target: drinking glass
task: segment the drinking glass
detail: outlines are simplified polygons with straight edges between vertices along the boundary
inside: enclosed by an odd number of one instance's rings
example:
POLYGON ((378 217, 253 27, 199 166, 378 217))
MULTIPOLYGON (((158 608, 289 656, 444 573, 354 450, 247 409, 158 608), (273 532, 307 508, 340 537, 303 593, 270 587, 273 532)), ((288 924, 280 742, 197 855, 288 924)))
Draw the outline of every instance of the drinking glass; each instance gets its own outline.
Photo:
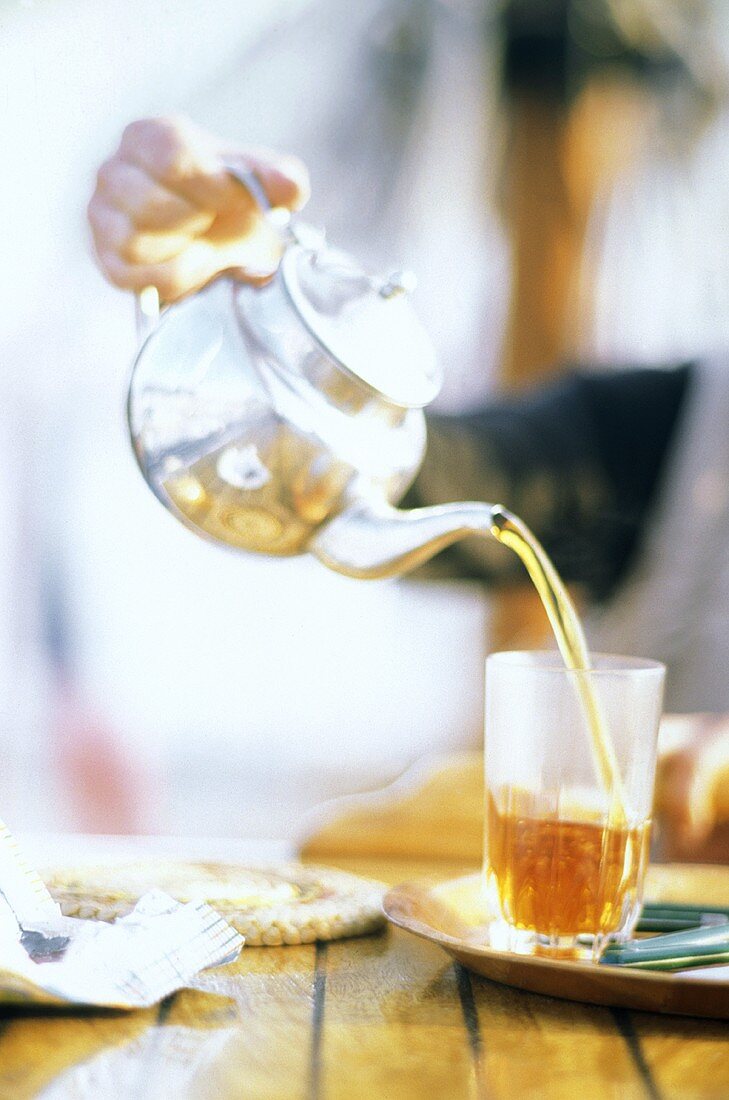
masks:
POLYGON ((491 655, 486 661, 485 782, 486 816, 484 875, 489 902, 496 915, 491 934, 492 945, 517 952, 596 958, 609 940, 627 940, 638 918, 648 857, 658 726, 661 712, 665 667, 656 661, 596 654, 589 670, 568 670, 557 652, 504 652, 491 655))

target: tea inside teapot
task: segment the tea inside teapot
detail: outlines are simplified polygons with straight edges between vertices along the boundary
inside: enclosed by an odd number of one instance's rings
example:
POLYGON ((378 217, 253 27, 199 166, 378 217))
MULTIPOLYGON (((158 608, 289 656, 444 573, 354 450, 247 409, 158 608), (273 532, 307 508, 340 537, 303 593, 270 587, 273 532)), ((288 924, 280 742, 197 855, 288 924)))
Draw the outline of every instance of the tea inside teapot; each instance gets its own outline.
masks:
POLYGON ((222 277, 198 294, 169 309, 142 348, 134 372, 129 401, 129 417, 135 452, 145 477, 159 499, 192 529, 205 536, 240 549, 271 554, 303 553, 315 529, 362 494, 396 502, 408 486, 420 463, 426 442, 422 411, 395 406, 354 375, 343 371, 314 341, 310 333, 286 318, 277 285, 256 289, 222 277))

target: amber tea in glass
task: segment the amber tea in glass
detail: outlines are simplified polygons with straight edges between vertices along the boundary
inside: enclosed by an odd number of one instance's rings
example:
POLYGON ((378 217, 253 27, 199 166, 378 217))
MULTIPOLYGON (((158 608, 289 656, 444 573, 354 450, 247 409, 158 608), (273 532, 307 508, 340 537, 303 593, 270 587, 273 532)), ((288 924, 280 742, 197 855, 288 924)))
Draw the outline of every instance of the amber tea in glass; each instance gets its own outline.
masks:
POLYGON ((512 950, 559 955, 596 957, 607 941, 628 938, 639 913, 650 838, 650 817, 664 670, 656 661, 594 655, 590 669, 570 670, 556 653, 499 653, 487 660, 485 753, 486 793, 485 881, 491 903, 498 915, 492 934, 494 943, 512 950), (620 796, 607 784, 585 727, 585 682, 611 744, 620 796))

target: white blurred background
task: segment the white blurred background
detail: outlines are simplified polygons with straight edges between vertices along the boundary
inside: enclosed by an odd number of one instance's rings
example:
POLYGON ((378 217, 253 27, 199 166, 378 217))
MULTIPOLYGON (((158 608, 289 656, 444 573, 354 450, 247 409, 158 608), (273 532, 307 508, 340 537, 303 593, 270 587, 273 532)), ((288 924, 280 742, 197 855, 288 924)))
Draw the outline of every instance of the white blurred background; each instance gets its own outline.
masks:
MULTIPOLYGON (((199 542, 163 512, 144 486, 133 464, 122 418, 125 386, 135 348, 131 299, 104 284, 92 261, 84 213, 98 164, 114 149, 124 125, 134 117, 182 112, 237 139, 299 148, 316 144, 316 121, 337 111, 336 88, 353 91, 330 49, 341 32, 343 51, 358 49, 351 9, 304 0, 183 0, 175 4, 79 0, 2 3, 0 9, 1 148, 0 207, 3 213, 0 463, 0 709, 4 764, 0 774, 1 812, 15 828, 84 828, 275 836, 296 829, 302 811, 329 795, 381 785, 427 750, 473 743, 479 729, 481 664, 485 642, 485 610, 479 593, 465 585, 359 584, 338 578, 306 560, 273 561, 233 555, 199 542)), ((348 204, 327 190, 326 166, 312 162, 318 219, 348 225, 348 204)), ((377 5, 364 3, 353 20, 367 21, 377 5)), ((352 219, 351 243, 360 243, 363 229, 352 219)), ((440 292, 440 275, 433 269, 430 292, 440 292)), ((388 263, 370 240, 370 257, 388 263)), ((444 320, 464 338, 452 316, 444 320)))
MULTIPOLYGON (((13 827, 282 836, 296 832, 307 809, 328 796, 382 785, 424 753, 476 745, 480 728, 482 662, 488 643, 486 599, 475 586, 456 582, 355 583, 338 578, 306 560, 275 561, 235 556, 198 541, 161 510, 134 469, 123 421, 124 388, 135 349, 130 297, 105 285, 92 262, 84 214, 97 168, 131 118, 181 112, 229 138, 290 148, 310 162, 314 190, 309 217, 372 266, 411 265, 421 279, 416 304, 428 322, 448 372, 440 407, 463 408, 486 397, 499 370, 509 293, 509 252, 498 212, 499 169, 504 137, 498 97, 498 44, 488 33, 493 8, 483 0, 367 0, 352 5, 323 0, 126 0, 0 0, 0 205, 3 247, 0 271, 0 662, 1 812, 13 827), (410 37, 392 23, 405 13, 410 37)), ((632 185, 603 195, 592 216, 585 270, 593 298, 573 348, 598 360, 654 360, 727 343, 729 315, 727 124, 721 112, 707 122, 687 152, 661 139, 647 142, 632 185), (700 231, 681 238, 676 229, 687 210, 700 231)))

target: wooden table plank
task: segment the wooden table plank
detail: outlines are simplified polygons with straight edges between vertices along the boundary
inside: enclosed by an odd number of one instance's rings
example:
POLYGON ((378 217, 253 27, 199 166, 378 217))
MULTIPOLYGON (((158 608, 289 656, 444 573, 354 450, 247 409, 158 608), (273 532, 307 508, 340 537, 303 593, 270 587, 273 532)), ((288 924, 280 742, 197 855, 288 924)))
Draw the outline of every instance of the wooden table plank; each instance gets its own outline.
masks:
POLYGON ((481 1045, 482 1075, 488 1100, 581 1100, 645 1100, 648 1093, 632 1054, 620 1033, 609 1009, 583 1005, 514 990, 474 975, 469 975, 478 1017, 481 1045))
MULTIPOLYGON (((246 948, 237 964, 201 975, 194 986, 152 1010, 127 1014, 20 1015, 6 1010, 0 1017, 0 1100, 64 1100, 73 1095, 130 1095, 136 1100, 189 1100, 330 1100, 368 1098, 486 1100, 719 1100, 729 1096, 729 1031, 725 1023, 607 1010, 526 994, 470 975, 438 949, 397 929, 386 934, 313 947, 246 948)), ((650 891, 654 896, 726 902, 727 872, 718 868, 652 869, 650 891)), ((454 878, 472 869, 459 864, 343 859, 335 862, 346 869, 390 882, 429 877, 454 878)))
POLYGON ((726 1021, 717 1021, 670 1017, 658 1017, 651 1014, 634 1012, 630 1014, 635 1032, 638 1037, 648 1066, 661 1096, 669 1100, 726 1100, 729 1096, 729 1027, 726 1021))
POLYGON ((477 1096, 476 1068, 460 1001, 454 967, 442 952, 395 929, 388 933, 351 942, 332 943, 328 946, 321 1054, 321 1100, 352 1100, 371 1097, 380 1100, 422 1100, 426 1096, 465 1099, 477 1096))
POLYGON ((249 948, 239 963, 201 975, 194 989, 186 990, 151 1011, 109 1015, 25 1016, 10 1020, 0 1038, 0 1100, 26 1100, 48 1087, 50 1100, 60 1100, 70 1095, 133 1096, 135 1100, 158 1100, 162 1097, 264 1100, 294 1100, 308 1096, 311 1059, 315 946, 280 949, 249 948))
MULTIPOLYGON (((196 1096, 230 1100, 303 1100, 310 1094, 316 979, 316 949, 313 944, 297 947, 244 949, 240 961, 233 967, 219 969, 197 979, 195 988, 227 998, 234 1014, 218 1022, 211 1015, 202 1016, 194 993, 185 991, 176 998, 168 1024, 196 1027, 202 1024, 226 1033, 225 1044, 212 1064, 208 1064, 197 1082, 196 1096)), ((207 1004, 207 1012, 215 1011, 207 1004)))
POLYGON ((76 1066, 95 1058, 104 1052, 123 1048, 145 1033, 156 1020, 158 1009, 129 1013, 104 1014, 94 1013, 52 1014, 47 1012, 37 1015, 3 1014, 3 1029, 0 1033, 0 1100, 24 1100, 38 1095, 40 1091, 65 1074, 73 1073, 76 1066))
MULTIPOLYGON (((640 1048, 659 1095, 671 1100, 725 1100, 729 1095, 729 1028, 725 1021, 698 1020, 636 1013, 625 1013, 640 1044, 640 1048)), ((647 895, 655 899, 729 905, 729 874, 726 867, 693 865, 654 865, 648 871, 647 895)))

